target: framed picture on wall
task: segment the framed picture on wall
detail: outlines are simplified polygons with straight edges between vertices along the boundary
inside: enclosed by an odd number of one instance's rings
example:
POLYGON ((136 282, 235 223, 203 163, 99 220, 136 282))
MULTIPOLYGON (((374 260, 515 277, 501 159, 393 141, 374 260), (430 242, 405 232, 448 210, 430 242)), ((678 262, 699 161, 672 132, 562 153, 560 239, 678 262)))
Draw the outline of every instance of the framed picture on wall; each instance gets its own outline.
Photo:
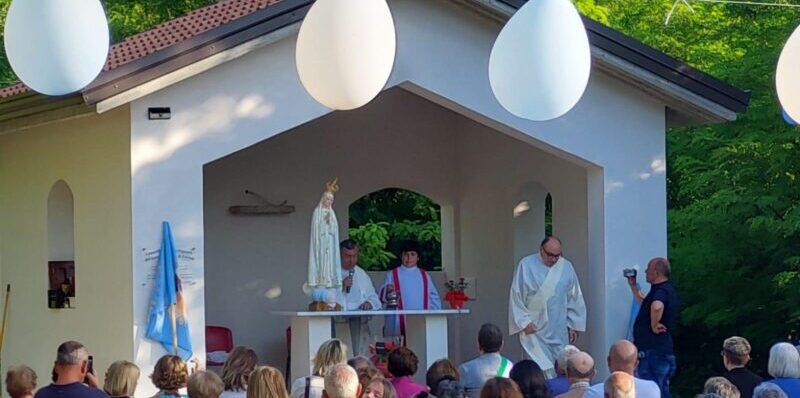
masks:
POLYGON ((64 297, 75 297, 75 270, 74 261, 48 261, 49 287, 50 290, 57 291, 64 297))

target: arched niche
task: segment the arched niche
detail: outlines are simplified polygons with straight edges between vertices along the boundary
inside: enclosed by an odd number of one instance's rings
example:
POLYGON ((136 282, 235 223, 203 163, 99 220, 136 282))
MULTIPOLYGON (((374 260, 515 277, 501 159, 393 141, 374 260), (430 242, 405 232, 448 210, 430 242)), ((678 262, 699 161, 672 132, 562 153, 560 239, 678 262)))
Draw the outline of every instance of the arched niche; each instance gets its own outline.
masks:
POLYGON ((48 253, 48 307, 53 308, 75 308, 75 276, 74 211, 74 200, 72 191, 65 181, 59 180, 52 186, 47 199, 47 229, 48 243, 47 247, 48 253))

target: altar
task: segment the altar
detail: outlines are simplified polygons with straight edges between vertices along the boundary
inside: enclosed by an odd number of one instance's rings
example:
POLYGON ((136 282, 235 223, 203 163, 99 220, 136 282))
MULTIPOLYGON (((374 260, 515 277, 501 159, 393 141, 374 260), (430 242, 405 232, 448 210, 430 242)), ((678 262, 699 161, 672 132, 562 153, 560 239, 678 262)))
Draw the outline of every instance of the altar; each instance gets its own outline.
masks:
POLYGON ((332 337, 333 326, 332 321, 334 317, 352 317, 402 315, 406 315, 406 346, 413 351, 419 358, 419 368, 414 379, 424 384, 425 372, 429 366, 439 359, 448 357, 448 336, 447 317, 466 315, 470 313, 469 309, 445 309, 441 310, 380 310, 358 311, 277 311, 272 314, 290 316, 292 335, 290 351, 291 357, 290 380, 310 375, 313 367, 312 359, 321 344, 332 337))

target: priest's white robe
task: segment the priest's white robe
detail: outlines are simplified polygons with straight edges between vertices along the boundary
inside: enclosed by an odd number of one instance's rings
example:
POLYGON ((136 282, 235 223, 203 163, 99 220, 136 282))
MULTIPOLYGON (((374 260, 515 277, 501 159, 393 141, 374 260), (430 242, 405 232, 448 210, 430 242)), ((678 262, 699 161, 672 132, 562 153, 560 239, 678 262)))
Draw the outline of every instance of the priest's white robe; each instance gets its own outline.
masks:
MULTIPOLYGON (((402 309, 415 310, 425 309, 424 304, 425 299, 424 294, 424 286, 422 274, 417 266, 409 267, 402 265, 397 268, 398 277, 400 285, 400 299, 402 302, 402 309)), ((441 309, 441 300, 437 289, 429 273, 425 272, 425 277, 427 278, 428 290, 428 305, 427 309, 441 309)), ((384 336, 399 336, 402 334, 400 325, 402 316, 394 316, 388 315, 386 318, 384 329, 384 336)), ((386 274, 385 280, 381 289, 381 298, 385 300, 385 287, 394 283, 393 273, 390 269, 386 274)))
POLYGON ((572 264, 562 256, 552 267, 546 267, 538 253, 523 258, 516 268, 510 290, 509 305, 509 334, 519 333, 520 341, 527 354, 547 373, 551 373, 558 353, 569 341, 567 327, 579 331, 585 331, 586 323, 586 311, 584 299, 572 264), (537 327, 537 332, 530 334, 524 332, 525 327, 531 323, 537 327))
MULTIPOLYGON (((335 337, 340 338, 351 348, 350 352, 353 356, 360 355, 369 356, 369 344, 374 343, 372 334, 368 324, 369 316, 356 317, 358 318, 338 317, 335 318, 335 337)), ((344 302, 346 311, 358 311, 360 306, 365 302, 369 302, 372 306, 372 310, 380 310, 382 305, 380 300, 369 276, 363 269, 356 265, 353 269, 353 283, 349 293, 343 292, 344 302)), ((341 273, 343 280, 349 276, 349 270, 342 269, 341 273)))

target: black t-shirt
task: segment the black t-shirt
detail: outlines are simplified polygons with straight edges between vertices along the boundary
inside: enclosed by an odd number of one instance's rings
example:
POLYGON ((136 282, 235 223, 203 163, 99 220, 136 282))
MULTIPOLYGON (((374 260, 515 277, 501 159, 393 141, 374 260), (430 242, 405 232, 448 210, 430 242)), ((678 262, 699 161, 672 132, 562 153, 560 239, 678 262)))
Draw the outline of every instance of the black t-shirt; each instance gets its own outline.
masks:
POLYGON ((635 344, 640 351, 649 350, 654 350, 664 354, 673 354, 673 341, 671 332, 675 330, 680 306, 674 285, 669 281, 652 285, 650 291, 646 296, 643 301, 637 317, 635 321, 633 331, 635 344), (667 332, 656 334, 652 332, 651 325, 650 308, 652 303, 657 300, 664 304, 664 310, 660 323, 666 326, 667 332))
POLYGON ((739 389, 741 398, 752 398, 754 388, 762 382, 763 378, 743 367, 739 368, 735 368, 725 372, 723 376, 739 389))
POLYGON ((101 390, 90 387, 79 382, 61 385, 51 384, 38 390, 33 398, 110 398, 107 394, 101 390))

